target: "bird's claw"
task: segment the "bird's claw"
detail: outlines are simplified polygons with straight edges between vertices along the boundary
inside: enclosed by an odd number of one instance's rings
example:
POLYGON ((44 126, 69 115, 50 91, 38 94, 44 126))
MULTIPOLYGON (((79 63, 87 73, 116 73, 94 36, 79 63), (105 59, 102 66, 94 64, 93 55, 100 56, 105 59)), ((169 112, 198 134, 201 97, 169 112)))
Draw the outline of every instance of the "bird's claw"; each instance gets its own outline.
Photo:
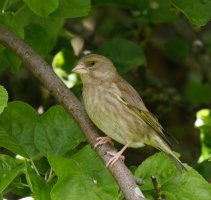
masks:
POLYGON ((123 162, 125 159, 125 158, 122 154, 121 156, 122 152, 116 152, 118 153, 110 152, 105 152, 109 155, 113 157, 108 161, 108 164, 107 162, 106 167, 110 166, 114 166, 112 165, 119 159, 121 159, 123 162))
POLYGON ((106 136, 104 137, 99 137, 95 140, 97 140, 97 142, 94 146, 94 150, 95 149, 99 146, 106 143, 109 143, 113 146, 114 145, 110 137, 106 136))

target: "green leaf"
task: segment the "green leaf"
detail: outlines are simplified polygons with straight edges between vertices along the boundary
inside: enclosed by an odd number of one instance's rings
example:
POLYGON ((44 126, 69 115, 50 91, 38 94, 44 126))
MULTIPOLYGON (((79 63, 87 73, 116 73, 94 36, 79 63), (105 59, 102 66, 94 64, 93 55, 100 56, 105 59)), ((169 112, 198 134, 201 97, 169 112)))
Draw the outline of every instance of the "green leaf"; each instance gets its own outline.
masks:
POLYGON ((205 45, 206 43, 206 52, 209 54, 211 54, 211 36, 209 32, 209 31, 204 32, 206 31, 204 31, 200 33, 201 37, 202 40, 205 45))
POLYGON ((64 19, 62 18, 54 18, 49 16, 46 18, 39 17, 39 16, 34 14, 28 7, 23 7, 17 12, 15 16, 18 23, 25 27, 25 32, 26 36, 25 37, 28 41, 33 47, 37 51, 42 55, 46 55, 45 54, 50 52, 54 46, 56 42, 59 33, 64 23, 64 19), (36 27, 38 27, 38 30, 36 30, 36 27), (43 46, 46 45, 45 47, 43 46))
POLYGON ((8 94, 6 90, 3 86, 0 85, 0 115, 2 113, 4 109, 7 105, 8 99, 8 94))
POLYGON ((63 49, 60 51, 54 56, 52 64, 53 66, 54 71, 62 80, 66 85, 68 88, 72 88, 77 82, 78 84, 79 79, 77 74, 71 73, 71 71, 75 65, 76 61, 76 57, 73 52, 67 49, 63 49))
POLYGON ((0 64, 1 62, 0 68, 0 72, 5 70, 6 69, 10 66, 7 59, 4 54, 5 54, 4 51, 2 52, 0 52, 0 64))
POLYGON ((155 24, 171 22, 178 18, 178 12, 177 10, 172 8, 168 0, 144 0, 138 1, 132 0, 93 0, 93 5, 97 5, 104 6, 106 5, 124 7, 122 8, 130 9, 132 12, 134 16, 134 20, 137 20, 138 22, 145 23, 150 23, 155 24))
POLYGON ((211 99, 211 95, 210 90, 211 92, 211 86, 207 84, 194 82, 190 82, 187 86, 185 90, 185 93, 189 101, 193 104, 208 103, 211 99))
POLYGON ((211 185, 205 181, 203 177, 194 170, 186 166, 188 169, 188 171, 181 174, 174 165, 171 161, 164 153, 160 152, 150 157, 141 164, 136 171, 134 175, 143 179, 145 183, 141 188, 148 198, 153 199, 154 192, 154 188, 151 180, 151 176, 155 176, 160 184, 161 186, 161 192, 168 200, 187 199, 195 199, 199 200, 210 199, 211 195, 211 185))
POLYGON ((127 6, 129 7, 131 4, 131 6, 135 4, 135 1, 127 0, 93 0, 92 3, 93 5, 102 6, 109 5, 124 6, 124 7, 127 6))
POLYGON ((187 57, 190 51, 189 45, 187 41, 179 37, 173 37, 166 42, 164 47, 167 55, 169 56, 169 58, 176 62, 183 62, 187 57))
POLYGON ((51 49, 48 47, 52 47, 51 40, 49 40, 50 36, 49 38, 48 34, 45 29, 41 26, 37 24, 29 24, 31 25, 27 25, 24 30, 25 30, 25 41, 39 54, 45 56, 51 49))
POLYGON ((20 68, 21 64, 21 60, 12 52, 8 49, 4 49, 1 53, 0 51, 0 64, 1 62, 0 68, 0 72, 2 69, 2 71, 6 69, 7 68, 11 68, 13 72, 15 72, 20 68))
POLYGON ((26 179, 30 188, 31 192, 32 191, 34 199, 43 200, 47 200, 51 199, 50 196, 50 192, 52 187, 52 183, 47 183, 42 177, 38 176, 35 172, 27 162, 25 162, 25 169, 26 179))
POLYGON ((211 7, 211 1, 209 0, 190 0, 186 1, 182 0, 171 0, 171 1, 192 23, 198 26, 202 26, 206 24, 211 18, 211 11, 210 13, 211 7))
POLYGON ((51 17, 43 18, 36 15, 29 9, 26 7, 21 9, 20 10, 16 15, 16 19, 18 23, 25 27, 26 26, 33 24, 35 25, 36 24, 42 26, 43 30, 44 28, 46 32, 47 32, 49 37, 57 37, 58 35, 58 33, 62 27, 64 22, 64 19, 60 18, 51 17))
POLYGON ((6 148, 15 153, 25 157, 31 157, 36 156, 38 152, 34 144, 34 131, 38 118, 38 116, 35 110, 29 105, 25 103, 21 102, 10 102, 12 103, 8 103, 8 105, 4 110, 4 111, 0 116, 0 146, 6 148))
POLYGON ((53 11, 52 16, 56 17, 69 18, 73 18, 80 17, 88 15, 88 14, 90 10, 90 0, 59 0, 59 4, 58 8, 54 13, 53 11))
POLYGON ((74 120, 64 108, 60 106, 52 106, 47 112, 42 115, 35 129, 35 137, 34 141, 39 151, 45 155, 49 153, 50 154, 59 155, 63 154, 79 145, 83 140, 84 142, 84 136, 81 132, 78 126, 74 120))
POLYGON ((1 1, 0 5, 0 9, 1 9, 3 14, 6 12, 10 11, 14 13, 19 7, 25 6, 23 1, 17 0, 11 0, 13 1, 5 0, 1 0, 0 3, 1 1))
POLYGON ((4 25, 10 30, 14 33, 15 33, 22 38, 23 38, 24 34, 24 32, 22 24, 19 24, 14 13, 10 12, 4 12, 6 13, 0 14, 0 23, 4 25))
POLYGON ((211 110, 207 109, 202 109, 197 112, 196 115, 197 118, 195 122, 195 126, 199 128, 200 130, 200 134, 201 144, 201 154, 199 158, 198 162, 201 163, 206 160, 211 158, 211 110))
POLYGON ((20 67, 21 63, 21 60, 12 52, 8 49, 5 49, 2 53, 5 58, 6 58, 6 62, 5 64, 9 65, 5 67, 10 67, 13 71, 17 71, 20 67))
POLYGON ((134 9, 137 11, 136 18, 138 20, 145 23, 151 23, 156 24, 161 23, 165 23, 173 21, 177 18, 178 14, 179 13, 175 11, 177 10, 171 8, 169 1, 163 0, 143 0, 137 4, 137 1, 135 4, 136 7, 134 9))
POLYGON ((77 58, 74 54, 74 52, 67 49, 63 49, 57 53, 54 57, 53 62, 52 64, 54 68, 59 68, 64 70, 67 74, 70 73, 74 66, 77 60, 77 58))
POLYGON ((58 0, 51 0, 45 1, 39 0, 33 1, 35 0, 24 0, 24 1, 31 10, 38 15, 42 17, 46 17, 51 13, 57 9, 58 5, 58 0))
POLYGON ((199 110, 196 114, 197 120, 195 123, 196 127, 203 128, 208 127, 206 128, 211 128, 211 110, 207 109, 203 109, 199 110))
POLYGON ((117 199, 118 195, 118 187, 110 173, 107 170, 95 152, 87 145, 77 153, 69 158, 65 158, 57 156, 49 156, 48 159, 50 164, 53 168, 55 172, 58 176, 58 181, 51 192, 51 196, 52 200, 61 200, 65 199, 78 200, 78 199, 83 200, 91 199, 98 200, 106 200, 117 199))
POLYGON ((112 40, 107 42, 103 45, 102 45, 98 51, 98 53, 107 57, 111 59, 113 62, 115 66, 120 73, 125 73, 133 68, 135 68, 142 65, 146 65, 146 61, 144 53, 142 48, 138 45, 131 41, 123 39, 114 39, 112 40))
POLYGON ((17 165, 17 164, 14 158, 11 157, 6 155, 0 154, 0 193, 2 193, 5 189, 14 179, 20 172, 22 169, 22 167, 17 165))
POLYGON ((211 164, 210 161, 206 160, 200 163, 197 163, 197 165, 194 165, 194 168, 204 177, 205 177, 208 182, 211 180, 211 166, 210 168, 211 164))
MULTIPOLYGON (((13 13, 8 12, 4 12, 6 13, 0 14, 0 24, 1 24, 5 25, 8 29, 14 33, 16 33, 19 37, 23 38, 24 34, 23 27, 21 24, 19 24, 16 18, 13 13)), ((19 69, 21 63, 20 59, 16 56, 10 50, 6 49, 0 45, 1 52, 0 61, 1 64, 0 69, 3 70, 7 68, 7 67, 11 67, 15 72, 18 68, 19 69)))

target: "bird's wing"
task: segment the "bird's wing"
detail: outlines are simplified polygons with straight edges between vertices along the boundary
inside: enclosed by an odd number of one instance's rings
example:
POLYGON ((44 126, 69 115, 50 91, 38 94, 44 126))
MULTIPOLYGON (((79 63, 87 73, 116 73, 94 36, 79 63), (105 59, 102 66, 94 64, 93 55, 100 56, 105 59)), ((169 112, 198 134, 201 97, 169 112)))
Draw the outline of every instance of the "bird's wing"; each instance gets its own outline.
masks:
POLYGON ((171 144, 164 133, 165 131, 161 125, 158 121, 157 119, 151 112, 142 110, 134 106, 129 104, 123 97, 120 97, 120 102, 126 106, 135 113, 148 125, 165 141, 170 147, 171 145, 171 144))
POLYGON ((148 111, 143 102, 141 98, 134 88, 128 83, 123 79, 121 80, 121 86, 119 83, 118 86, 121 91, 121 96, 119 96, 119 98, 120 102, 126 106, 135 113, 148 125, 166 142, 170 147, 171 145, 169 141, 164 133, 166 133, 165 131, 157 119, 152 113, 148 111))

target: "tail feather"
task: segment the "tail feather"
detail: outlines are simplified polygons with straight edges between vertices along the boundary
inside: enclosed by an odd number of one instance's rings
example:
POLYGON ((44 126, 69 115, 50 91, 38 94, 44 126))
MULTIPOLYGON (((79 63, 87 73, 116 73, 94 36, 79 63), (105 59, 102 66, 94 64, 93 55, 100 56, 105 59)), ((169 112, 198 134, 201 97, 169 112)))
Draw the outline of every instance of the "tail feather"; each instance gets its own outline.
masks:
POLYGON ((175 165, 180 172, 183 173, 187 171, 187 169, 177 157, 172 153, 173 154, 166 153, 175 165))
POLYGON ((176 156, 173 152, 170 147, 162 138, 158 137, 157 136, 156 140, 153 141, 157 143, 155 143, 151 146, 153 146, 158 149, 164 152, 172 161, 180 172, 182 173, 188 170, 186 168, 182 163, 176 156))
POLYGON ((180 172, 182 173, 186 171, 187 171, 187 169, 182 163, 176 156, 172 150, 171 149, 170 145, 162 138, 157 135, 154 135, 153 141, 152 139, 149 144, 152 146, 153 146, 166 154, 172 161, 180 172))

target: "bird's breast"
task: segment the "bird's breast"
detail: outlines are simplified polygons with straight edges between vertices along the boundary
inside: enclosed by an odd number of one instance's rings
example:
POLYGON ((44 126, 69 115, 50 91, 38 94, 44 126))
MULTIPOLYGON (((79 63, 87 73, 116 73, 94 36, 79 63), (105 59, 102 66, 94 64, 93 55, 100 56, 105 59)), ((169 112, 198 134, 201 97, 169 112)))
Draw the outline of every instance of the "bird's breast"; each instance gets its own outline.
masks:
POLYGON ((111 119, 116 117, 119 108, 118 107, 118 100, 115 95, 115 94, 119 92, 111 86, 113 85, 96 85, 93 87, 84 87, 83 92, 83 97, 86 110, 89 116, 93 121, 94 123, 98 123, 109 118, 111 119))
POLYGON ((121 96, 121 93, 115 85, 115 84, 106 85, 102 85, 98 84, 100 85, 95 85, 91 87, 83 87, 83 97, 86 110, 90 118, 99 129, 100 129, 107 135, 118 142, 123 144, 130 143, 135 143, 133 142, 139 143, 135 146, 144 146, 139 141, 140 139, 137 132, 141 131, 137 129, 143 129, 141 121, 136 117, 134 115, 125 105, 121 103, 118 97, 121 96))

